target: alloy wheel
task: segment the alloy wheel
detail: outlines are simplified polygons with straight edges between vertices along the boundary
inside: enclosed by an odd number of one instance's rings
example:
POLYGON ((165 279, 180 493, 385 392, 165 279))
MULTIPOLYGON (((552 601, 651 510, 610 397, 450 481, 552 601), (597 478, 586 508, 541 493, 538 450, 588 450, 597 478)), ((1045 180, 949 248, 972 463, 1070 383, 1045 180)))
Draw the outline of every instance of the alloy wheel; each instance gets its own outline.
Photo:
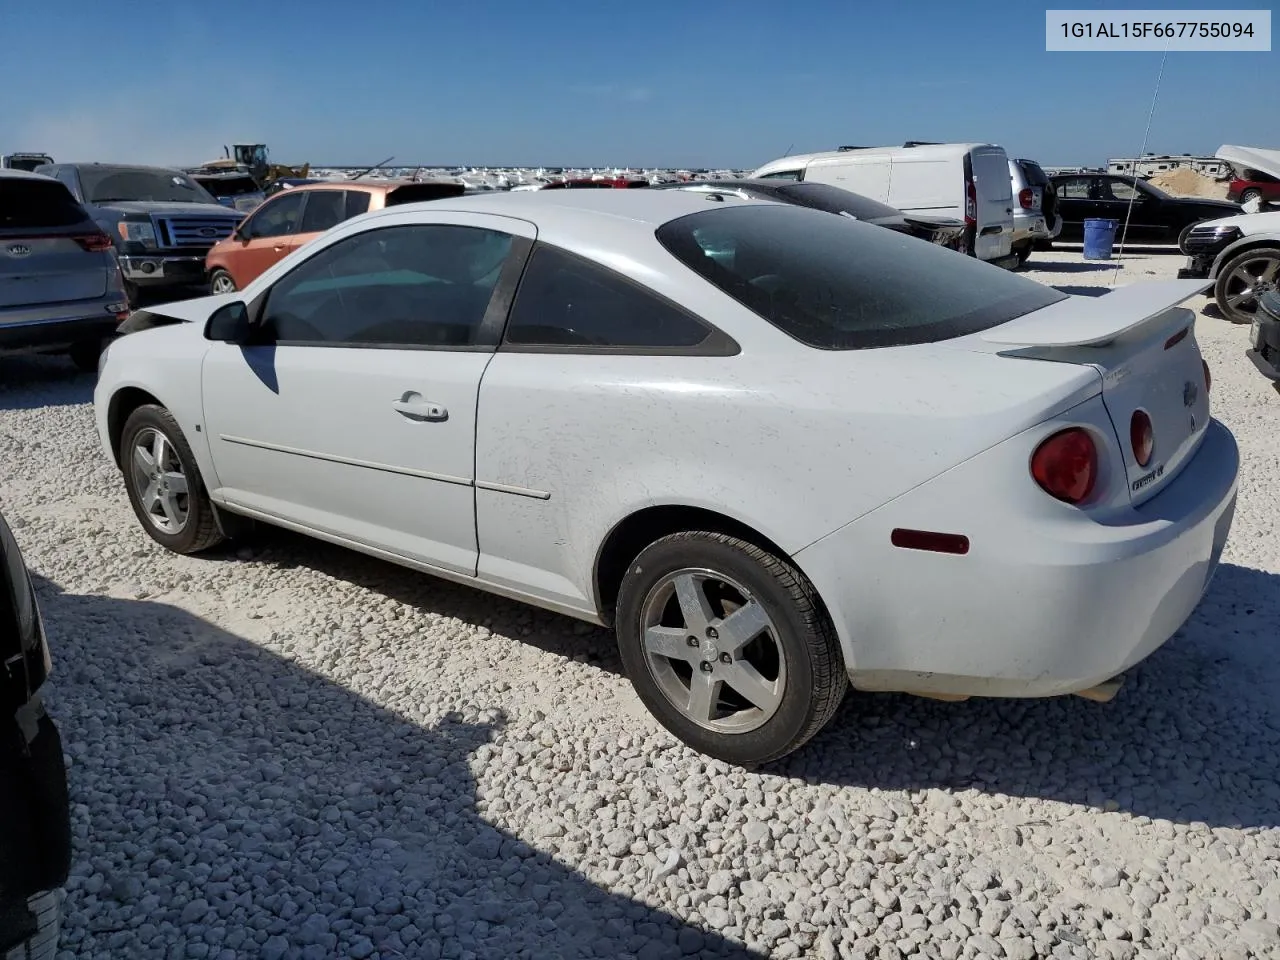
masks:
POLYGON ((134 488, 146 517, 161 533, 178 534, 186 527, 189 517, 188 481, 176 449, 164 434, 156 429, 147 426, 135 435, 131 457, 131 471, 134 488))
POLYGON ((690 567, 670 573, 653 586, 641 607, 641 637, 649 671, 661 692, 679 712, 698 725, 714 732, 739 734, 754 730, 768 722, 780 707, 786 687, 786 665, 775 624, 759 600, 742 585, 714 570, 690 567))
POLYGON ((1251 314, 1256 308, 1259 297, 1276 288, 1278 275, 1280 275, 1280 258, 1273 254, 1261 254, 1238 264, 1227 278, 1225 288, 1225 304, 1231 310, 1243 314, 1251 314))

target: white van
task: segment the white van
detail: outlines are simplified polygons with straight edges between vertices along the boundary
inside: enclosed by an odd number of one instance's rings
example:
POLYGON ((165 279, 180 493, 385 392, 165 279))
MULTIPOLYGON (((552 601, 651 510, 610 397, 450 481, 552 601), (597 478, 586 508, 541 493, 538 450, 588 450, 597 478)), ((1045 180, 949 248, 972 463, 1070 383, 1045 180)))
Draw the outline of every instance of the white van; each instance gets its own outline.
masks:
POLYGON ((900 147, 843 147, 835 151, 789 156, 766 164, 750 174, 751 178, 806 180, 830 184, 890 205, 907 214, 962 217, 969 229, 968 250, 977 258, 1010 268, 1018 263, 1011 249, 1014 228, 1013 201, 1007 153, 1001 146, 978 143, 940 144, 909 142, 900 147))

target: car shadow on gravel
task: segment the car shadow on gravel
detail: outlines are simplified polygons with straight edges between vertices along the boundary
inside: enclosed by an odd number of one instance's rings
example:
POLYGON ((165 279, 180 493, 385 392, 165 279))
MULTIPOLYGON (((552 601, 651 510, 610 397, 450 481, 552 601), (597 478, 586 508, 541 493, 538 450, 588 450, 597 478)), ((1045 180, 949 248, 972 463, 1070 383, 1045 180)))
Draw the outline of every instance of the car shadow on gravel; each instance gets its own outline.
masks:
POLYGON ((248 556, 255 561, 286 567, 302 566, 419 609, 488 628, 500 634, 560 657, 579 660, 621 676, 624 672, 613 632, 575 619, 500 597, 474 587, 458 584, 280 528, 258 525, 251 538, 221 553, 223 558, 241 561, 248 556))
POLYGON ((80 956, 309 958, 314 957, 672 957, 686 955, 753 957, 758 955, 655 908, 606 890, 481 818, 470 764, 503 726, 497 711, 468 717, 453 712, 424 727, 181 609, 161 603, 67 594, 37 575, 36 584, 56 664, 47 699, 69 752, 75 851, 62 946, 80 956))
MULTIPOLYGON (((1101 806, 1113 805, 1134 815, 1217 826, 1280 826, 1280 672, 1273 662, 1275 643, 1267 638, 1280 618, 1280 576, 1225 563, 1219 567, 1210 590, 1180 634, 1131 672, 1115 701, 1101 705, 1072 696, 1033 700, 977 699, 953 704, 902 695, 851 692, 836 719, 814 741, 766 771, 830 784, 905 790, 932 788, 969 789, 1101 806)), ((256 561, 305 567, 419 608, 480 625, 558 656, 576 657, 615 674, 623 674, 613 633, 285 531, 265 530, 253 541, 256 561)))
POLYGON ((1095 806, 1139 816, 1219 827, 1280 827, 1280 672, 1275 665, 1275 625, 1280 619, 1280 575, 1223 563, 1203 601, 1181 632, 1132 672, 1115 700, 1103 705, 1072 696, 1032 700, 978 699, 952 704, 903 695, 851 693, 834 722, 803 750, 778 764, 774 772, 818 782, 892 790, 967 789, 1095 806))
POLYGON ((57 406, 91 403, 96 380, 93 374, 78 371, 67 357, 59 356, 0 356, 0 410, 38 409, 48 406, 57 406))

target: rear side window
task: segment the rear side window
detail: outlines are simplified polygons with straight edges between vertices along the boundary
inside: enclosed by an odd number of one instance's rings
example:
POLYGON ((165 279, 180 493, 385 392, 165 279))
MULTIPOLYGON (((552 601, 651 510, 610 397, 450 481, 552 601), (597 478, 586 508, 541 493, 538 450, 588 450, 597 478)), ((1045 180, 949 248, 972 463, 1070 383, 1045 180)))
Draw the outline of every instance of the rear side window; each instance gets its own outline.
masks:
POLYGON ((892 231, 802 207, 761 205, 723 208, 692 214, 666 223, 656 231, 657 240, 678 260, 783 332, 812 347, 831 350, 859 349, 935 342, 985 330, 1063 299, 1065 295, 1041 284, 943 248, 892 231))
POLYGON ((339 190, 307 191, 303 218, 298 232, 303 233, 323 232, 343 221, 346 216, 346 192, 339 190))
POLYGON ((85 222, 88 218, 86 213, 63 184, 52 180, 45 181, 14 177, 0 177, 0 229, 28 229, 71 226, 85 222))
POLYGON ((370 193, 363 191, 346 191, 345 215, 347 219, 367 212, 370 205, 370 193))
POLYGON ((778 171, 762 175, 756 179, 801 181, 803 179, 802 174, 803 170, 795 169, 797 170, 778 171))
POLYGON ((634 348, 687 348, 697 346, 709 337, 711 330, 698 319, 607 269, 552 246, 539 245, 526 268, 508 323, 506 341, 513 345, 557 347, 634 348))
POLYGON ((1048 185, 1049 181, 1047 176, 1043 170, 1036 162, 1027 160, 1017 161, 1029 186, 1035 186, 1044 187, 1048 185))

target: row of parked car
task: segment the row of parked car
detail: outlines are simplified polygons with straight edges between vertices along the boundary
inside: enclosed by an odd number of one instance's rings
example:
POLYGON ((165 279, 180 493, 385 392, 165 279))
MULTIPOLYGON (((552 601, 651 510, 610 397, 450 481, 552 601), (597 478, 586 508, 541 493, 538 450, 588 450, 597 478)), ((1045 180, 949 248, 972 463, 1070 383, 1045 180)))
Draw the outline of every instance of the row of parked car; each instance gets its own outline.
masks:
MULTIPOLYGON (((195 287, 226 293, 241 289, 273 264, 348 218, 398 204, 458 197, 467 191, 458 182, 390 180, 304 181, 282 186, 249 212, 221 203, 187 172, 164 168, 92 163, 46 163, 29 174, 3 170, 0 275, 9 277, 0 296, 0 350, 31 349, 67 351, 81 368, 93 369, 102 340, 140 299, 185 297, 195 287)), ((763 199, 812 207, 889 227, 1009 269, 1056 240, 1080 240, 1085 219, 1100 218, 1122 221, 1124 242, 1177 243, 1190 258, 1182 275, 1214 279, 1219 308, 1231 320, 1250 323, 1257 311, 1257 295, 1274 284, 1280 245, 1265 215, 1242 215, 1239 203, 1170 196, 1144 180, 1098 173, 1047 176, 1036 161, 1010 158, 999 145, 907 142, 899 147, 852 148, 780 158, 737 181, 696 181, 651 185, 644 181, 566 182, 555 188, 638 186, 763 199)))

